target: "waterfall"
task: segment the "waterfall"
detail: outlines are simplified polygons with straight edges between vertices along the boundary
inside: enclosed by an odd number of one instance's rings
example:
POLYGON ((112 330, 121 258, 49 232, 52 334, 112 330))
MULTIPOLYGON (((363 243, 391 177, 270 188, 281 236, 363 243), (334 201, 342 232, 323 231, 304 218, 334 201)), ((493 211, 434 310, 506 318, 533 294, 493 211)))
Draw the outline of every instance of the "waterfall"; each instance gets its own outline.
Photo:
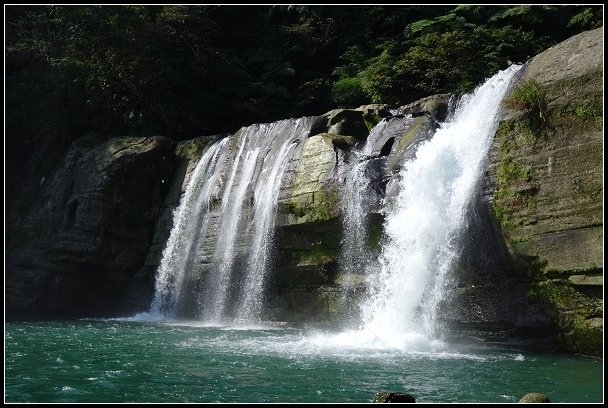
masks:
POLYGON ((307 137, 313 122, 312 118, 301 118, 248 126, 233 135, 211 145, 199 159, 186 186, 184 196, 174 214, 174 223, 157 273, 155 293, 150 310, 151 315, 169 317, 194 316, 205 322, 220 323, 228 321, 235 317, 247 321, 259 321, 263 302, 266 274, 271 256, 277 201, 284 173, 295 154, 299 151, 300 141, 307 137))
MULTIPOLYGON (((384 240, 377 260, 366 252, 366 230, 370 212, 378 211, 383 188, 376 185, 388 163, 386 157, 393 143, 411 124, 411 118, 396 117, 382 121, 373 129, 364 146, 353 151, 342 194, 344 233, 340 269, 342 276, 357 275, 359 280, 365 278, 368 291, 360 306, 360 329, 355 336, 355 342, 377 342, 394 345, 409 335, 428 340, 438 336, 437 312, 450 286, 450 268, 460 249, 458 236, 466 225, 466 212, 497 125, 496 113, 513 75, 519 67, 513 66, 490 79, 461 101, 450 121, 442 124, 431 139, 417 142, 415 154, 407 154, 393 182, 397 192, 384 207, 384 240)), ((277 205, 284 176, 300 150, 313 125, 313 117, 248 126, 231 136, 210 145, 198 161, 186 186, 184 196, 174 214, 174 223, 157 273, 156 290, 150 310, 152 314, 168 317, 194 316, 206 322, 221 323, 234 320, 257 323, 261 320, 267 276, 272 267, 272 253, 277 205)))
MULTIPOLYGON (((257 159, 259 152, 259 148, 248 151, 244 161, 240 179, 234 192, 232 187, 242 149, 238 153, 228 185, 225 190, 222 201, 222 212, 220 229, 221 233, 218 237, 214 255, 215 268, 212 278, 208 280, 209 285, 205 288, 209 295, 208 306, 204 312, 205 320, 219 320, 225 313, 230 278, 234 257, 236 239, 247 190, 252 180, 257 159)), ((241 147, 245 146, 244 142, 241 147)))
POLYGON ((364 261, 361 257, 361 250, 364 246, 365 230, 365 223, 369 210, 369 204, 367 198, 367 191, 369 186, 370 180, 366 173, 366 169, 373 145, 377 138, 386 126, 386 121, 382 120, 372 130, 362 149, 353 149, 354 156, 358 159, 349 169, 342 192, 343 218, 343 224, 344 232, 342 256, 343 256, 342 269, 349 272, 359 270, 364 261))
POLYGON ((155 285, 155 293, 150 310, 150 314, 174 317, 181 292, 188 264, 198 236, 207 224, 213 188, 218 179, 220 173, 216 170, 219 154, 226 144, 227 138, 210 147, 199 160, 186 187, 185 193, 173 215, 174 222, 157 274, 155 285))
POLYGON ((387 120, 381 120, 371 131, 364 145, 360 148, 353 149, 352 156, 355 160, 347 172, 341 193, 343 236, 341 245, 340 264, 340 270, 342 285, 342 301, 353 288, 356 281, 355 276, 364 274, 369 261, 369 255, 366 250, 366 232, 368 217, 371 210, 371 201, 369 195, 371 179, 367 173, 367 169, 375 143, 381 135, 387 124, 387 120))
POLYGON ((451 121, 442 125, 431 139, 418 147, 415 158, 405 163, 399 175, 399 194, 386 210, 385 230, 386 238, 380 257, 380 267, 377 273, 368 276, 369 295, 362 306, 363 323, 362 332, 375 339, 387 344, 398 344, 404 340, 404 336, 413 335, 426 339, 437 338, 437 312, 439 303, 445 298, 450 280, 449 271, 453 261, 459 250, 459 234, 466 222, 466 211, 481 173, 481 166, 486 156, 497 127, 497 112, 513 76, 520 66, 514 66, 500 72, 462 99, 451 121))
POLYGON ((388 164, 387 157, 392 149, 394 140, 401 137, 410 127, 415 119, 409 116, 405 117, 399 110, 393 110, 390 116, 380 121, 371 131, 363 146, 353 149, 351 156, 351 162, 348 168, 341 193, 343 235, 341 243, 341 251, 339 261, 339 271, 340 275, 338 279, 341 289, 341 299, 345 303, 350 315, 350 324, 356 324, 357 312, 351 308, 350 295, 356 293, 356 289, 364 283, 365 277, 378 267, 375 250, 376 244, 372 244, 370 249, 370 239, 379 239, 379 237, 369 237, 370 222, 372 213, 380 211, 383 197, 385 193, 382 179, 386 173, 388 164))
POLYGON ((278 194, 282 178, 290 156, 295 147, 294 139, 290 138, 284 142, 275 157, 270 157, 272 163, 266 177, 261 178, 255 192, 254 231, 254 238, 251 254, 248 261, 249 266, 244 281, 244 286, 240 302, 237 311, 237 318, 248 321, 259 320, 261 311, 266 273, 272 245, 272 232, 274 228, 278 194))

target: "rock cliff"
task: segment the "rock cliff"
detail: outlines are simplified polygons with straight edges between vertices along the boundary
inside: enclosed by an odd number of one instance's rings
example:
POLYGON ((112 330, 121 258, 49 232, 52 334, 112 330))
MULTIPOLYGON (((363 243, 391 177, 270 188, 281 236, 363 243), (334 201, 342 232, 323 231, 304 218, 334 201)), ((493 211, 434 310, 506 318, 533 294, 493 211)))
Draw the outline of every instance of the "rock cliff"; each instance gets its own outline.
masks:
POLYGON ((172 141, 163 137, 139 138, 114 138, 104 143, 92 137, 81 138, 71 146, 57 166, 39 180, 38 191, 27 203, 22 196, 8 217, 8 223, 5 296, 8 309, 43 313, 81 315, 106 315, 116 313, 120 300, 127 295, 133 273, 141 267, 149 248, 154 224, 162 212, 162 200, 174 171, 176 161, 172 141))
MULTIPOLYGON (((585 353, 600 354, 602 349, 603 315, 603 147, 603 27, 575 36, 539 54, 528 63, 521 81, 536 80, 546 93, 547 107, 545 114, 549 119, 545 129, 537 135, 530 135, 519 112, 506 109, 491 154, 490 174, 496 186, 492 199, 492 207, 518 271, 525 277, 529 300, 534 307, 548 317, 560 333, 559 339, 571 349, 585 353)), ((520 316, 521 324, 525 323, 526 316, 520 316)))
MULTIPOLYGON (((599 354, 602 346, 603 289, 602 54, 602 28, 578 35, 534 57, 524 69, 521 81, 532 77, 547 89, 552 129, 531 142, 522 125, 521 114, 505 107, 479 191, 470 210, 465 246, 456 267, 457 287, 443 305, 441 318, 455 328, 544 338, 554 336, 571 350, 599 354)), ((172 218, 198 157, 203 150, 226 134, 174 143, 164 137, 99 139, 87 136, 74 143, 59 161, 28 178, 31 187, 15 195, 7 210, 6 303, 8 310, 86 316, 129 314, 148 309, 154 288, 154 277, 173 222, 172 218)), ((334 322, 352 311, 357 296, 365 292, 361 271, 350 271, 349 283, 338 272, 343 234, 343 188, 357 148, 368 138, 371 128, 384 119, 383 133, 370 144, 365 170, 371 176, 369 199, 372 204, 366 244, 369 256, 377 255, 383 222, 379 204, 395 195, 396 179, 402 164, 416 153, 417 145, 432 136, 439 123, 450 116, 451 95, 435 95, 392 111, 385 105, 368 105, 355 109, 337 109, 318 117, 306 118, 308 136, 287 166, 279 194, 274 255, 268 287, 268 319, 296 322, 309 321, 334 322), (345 285, 354 290, 347 300, 340 296, 345 285)), ((226 147, 234 157, 246 128, 242 128, 226 147)), ((235 250, 236 257, 244 258, 243 245, 235 250)), ((197 286, 195 276, 186 286, 197 286)))

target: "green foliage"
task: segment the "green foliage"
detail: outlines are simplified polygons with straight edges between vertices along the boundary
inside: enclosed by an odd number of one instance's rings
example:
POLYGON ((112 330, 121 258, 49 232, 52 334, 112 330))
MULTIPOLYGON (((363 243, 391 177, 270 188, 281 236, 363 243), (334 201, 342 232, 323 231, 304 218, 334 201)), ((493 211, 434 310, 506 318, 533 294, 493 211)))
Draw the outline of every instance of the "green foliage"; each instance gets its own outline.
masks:
POLYGON ((598 98, 591 97, 589 98, 579 98, 578 103, 570 109, 574 110, 572 113, 578 117, 584 120, 592 121, 597 125, 601 126, 603 122, 603 103, 602 99, 598 98))
POLYGON ((415 33, 420 31, 427 27, 436 23, 436 21, 432 20, 419 20, 419 21, 412 23, 409 28, 412 33, 415 33))
POLYGON ((497 173, 498 179, 499 184, 503 185, 508 183, 517 178, 520 172, 519 167, 513 160, 514 159, 510 158, 510 157, 500 162, 497 173))
POLYGON ((551 114, 548 108, 546 89, 534 79, 528 79, 517 86, 509 97, 505 99, 505 105, 510 108, 520 111, 522 115, 522 122, 525 128, 527 141, 532 144, 540 137, 547 135, 552 128, 551 119, 551 114))
POLYGON ((546 92, 542 86, 536 80, 530 79, 520 84, 515 88, 510 97, 507 98, 506 103, 508 107, 520 110, 526 115, 531 115, 537 117, 541 120, 545 121, 547 107, 546 96, 546 92))
POLYGON ((293 256, 294 260, 297 265, 318 265, 327 264, 335 261, 336 255, 337 257, 337 252, 335 248, 327 248, 321 245, 320 241, 317 246, 313 244, 311 250, 301 250, 293 251, 293 256))
MULTIPOLYGON (((495 200, 492 205, 493 214, 504 230, 513 230, 518 226, 510 219, 514 211, 525 209, 532 210, 536 208, 537 202, 538 187, 533 182, 533 172, 531 166, 517 162, 513 157, 512 150, 521 148, 520 142, 512 136, 516 133, 518 121, 511 120, 501 122, 495 137, 500 140, 501 158, 496 168, 496 187, 495 200)), ((524 242, 529 238, 519 236, 511 238, 511 244, 524 242)))
POLYGON ((512 230, 518 226, 510 220, 509 215, 507 208, 503 205, 494 201, 491 206, 492 213, 498 222, 504 230, 512 230))
POLYGON ((283 211, 289 214, 292 214, 297 217, 302 217, 306 215, 307 213, 307 209, 296 201, 295 200, 293 201, 287 201, 283 203, 282 202, 283 211))
POLYGON ((520 170, 520 176, 521 180, 527 182, 531 181, 531 166, 527 165, 523 166, 522 166, 520 170))
POLYGON ((323 113, 339 104, 344 106, 375 102, 404 104, 437 92, 467 92, 506 64, 506 60, 521 61, 572 34, 601 23, 601 6, 306 6, 191 6, 187 5, 63 6, 6 6, 6 132, 10 135, 61 135, 68 141, 91 130, 113 136, 126 133, 144 135, 163 134, 178 139, 234 130, 243 125, 294 116, 323 113))
POLYGON ((372 60, 370 65, 363 74, 363 86, 374 102, 407 103, 428 95, 438 93, 463 93, 472 91, 474 87, 506 65, 507 59, 525 60, 525 53, 536 53, 531 38, 531 33, 507 27, 493 29, 464 23, 460 20, 452 19, 442 23, 451 27, 448 31, 429 31, 416 38, 410 38, 402 44, 389 45, 378 57, 372 60))
POLYGON ((545 18, 543 18, 547 11, 553 11, 557 8, 553 6, 544 6, 540 7, 528 5, 522 5, 518 6, 510 6, 491 17, 489 21, 492 22, 516 19, 529 23, 534 23, 543 22, 545 18))
POLYGON ((510 243, 513 244, 523 243, 528 241, 530 240, 530 236, 517 236, 515 237, 511 237, 510 239, 510 243))
POLYGON ((596 28, 601 27, 603 22, 602 15, 600 10, 588 7, 584 9, 570 19, 567 25, 570 28, 575 28, 579 30, 588 30, 596 28))
POLYGON ((562 339, 565 343, 567 345, 578 352, 593 355, 601 354, 603 347, 603 331, 601 326, 594 326, 590 324, 588 320, 579 317, 574 320, 570 326, 571 330, 569 332, 562 335, 562 339))
POLYGON ((450 27, 461 26, 467 21, 463 18, 452 12, 445 15, 439 16, 432 20, 425 19, 417 21, 411 24, 405 32, 409 31, 412 34, 423 32, 428 32, 429 28, 433 29, 438 26, 445 27, 450 27))
POLYGON ((536 208, 536 196, 538 192, 538 188, 532 184, 528 183, 532 180, 532 171, 531 166, 516 163, 510 155, 506 155, 499 163, 496 171, 497 185, 496 198, 498 202, 494 202, 493 211, 497 219, 505 229, 514 229, 515 225, 510 220, 510 214, 517 208, 522 208, 526 207, 531 210, 536 208))
POLYGON ((332 74, 340 79, 358 76, 356 75, 365 69, 367 60, 371 57, 358 45, 355 45, 348 48, 340 58, 342 60, 347 63, 335 68, 332 74))
POLYGON ((362 86, 360 78, 357 77, 353 78, 345 78, 338 81, 332 86, 332 95, 333 101, 341 107, 357 106, 363 104, 367 99, 362 86))

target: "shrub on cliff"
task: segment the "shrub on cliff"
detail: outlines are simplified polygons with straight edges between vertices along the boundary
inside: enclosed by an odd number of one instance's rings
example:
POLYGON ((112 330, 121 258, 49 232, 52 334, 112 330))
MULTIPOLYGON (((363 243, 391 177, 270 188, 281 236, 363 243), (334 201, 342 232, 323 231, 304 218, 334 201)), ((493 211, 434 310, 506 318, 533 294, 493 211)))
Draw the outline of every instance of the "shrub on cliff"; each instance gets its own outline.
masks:
POLYGON ((532 143, 541 136, 546 135, 551 128, 551 120, 550 113, 547 102, 547 96, 545 88, 534 79, 529 79, 524 81, 515 88, 510 96, 505 101, 506 106, 522 113, 522 122, 525 128, 527 141, 532 143))

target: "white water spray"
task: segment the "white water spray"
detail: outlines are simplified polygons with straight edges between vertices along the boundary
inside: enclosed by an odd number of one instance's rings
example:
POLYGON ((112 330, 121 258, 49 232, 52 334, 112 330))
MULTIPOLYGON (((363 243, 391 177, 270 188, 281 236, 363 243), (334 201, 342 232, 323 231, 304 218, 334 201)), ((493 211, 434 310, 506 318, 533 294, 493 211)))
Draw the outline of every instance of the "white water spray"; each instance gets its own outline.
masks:
MULTIPOLYGON (((224 197, 226 204, 222 203, 222 219, 214 256, 216 262, 211 282, 210 300, 204 314, 205 320, 219 321, 224 315, 227 305, 230 281, 235 254, 235 245, 243 208, 246 197, 247 190, 252 180, 259 152, 259 148, 247 151, 238 185, 235 191, 226 190, 224 197)), ((235 168, 239 165, 237 161, 235 168)))
POLYGON ((292 157, 298 150, 296 141, 304 139, 310 132, 312 117, 249 126, 233 136, 212 144, 198 162, 187 184, 185 193, 174 215, 174 224, 157 274, 155 295, 150 310, 150 315, 171 318, 193 315, 209 324, 225 324, 235 316, 247 322, 259 322, 263 300, 266 272, 271 252, 278 195, 285 170, 292 157), (221 198, 221 206, 213 205, 221 198))
POLYGON ((243 282, 243 288, 237 308, 237 318, 248 322, 260 320, 267 272, 272 246, 278 196, 283 176, 287 166, 289 159, 295 150, 296 146, 295 142, 301 133, 299 120, 292 135, 285 140, 277 153, 273 156, 269 153, 266 160, 271 163, 270 168, 266 170, 266 174, 261 174, 256 187, 254 198, 254 231, 252 251, 248 261, 248 267, 243 282))
POLYGON ((486 156, 498 124, 497 112, 513 76, 521 66, 514 66, 500 72, 476 89, 472 95, 464 97, 451 122, 446 123, 437 131, 432 139, 420 145, 415 158, 404 164, 399 176, 399 194, 386 210, 385 233, 387 238, 379 260, 381 266, 377 272, 367 277, 369 294, 362 306, 362 330, 341 334, 333 339, 339 343, 396 348, 427 347, 438 337, 437 314, 439 304, 445 297, 450 281, 449 271, 460 248, 459 234, 466 224, 466 211, 481 173, 481 165, 486 156))
POLYGON ((369 164, 369 160, 374 146, 387 124, 387 120, 382 120, 372 129, 364 145, 359 149, 352 149, 354 161, 351 165, 346 176, 344 185, 341 191, 342 217, 343 236, 341 244, 340 267, 342 290, 342 301, 346 301, 347 294, 355 288, 357 280, 355 276, 363 276, 369 263, 370 256, 366 250, 366 234, 368 218, 371 208, 369 193, 371 180, 366 171, 369 164))
POLYGON ((182 288, 191 254, 195 248, 196 238, 207 225, 207 217, 214 187, 218 181, 219 173, 217 169, 219 155, 226 143, 227 138, 214 144, 202 155, 193 171, 180 204, 174 212, 174 225, 172 229, 157 273, 155 285, 155 293, 150 310, 151 315, 163 315, 169 317, 174 317, 182 288))

